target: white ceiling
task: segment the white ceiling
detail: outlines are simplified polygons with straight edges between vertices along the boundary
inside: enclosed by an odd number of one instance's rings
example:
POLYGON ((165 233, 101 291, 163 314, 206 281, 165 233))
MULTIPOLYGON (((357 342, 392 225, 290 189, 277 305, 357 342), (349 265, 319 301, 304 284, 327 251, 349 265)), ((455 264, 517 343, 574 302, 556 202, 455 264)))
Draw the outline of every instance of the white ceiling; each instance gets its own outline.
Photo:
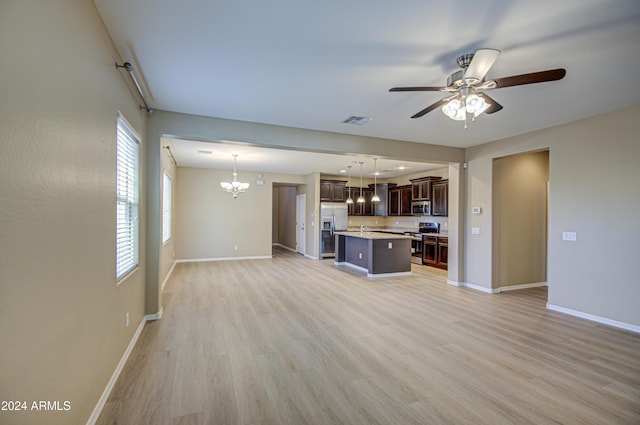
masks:
POLYGON ((313 2, 294 0, 153 0, 94 0, 123 60, 131 62, 152 108, 186 113, 302 128, 459 147, 467 147, 540 129, 639 104, 638 70, 640 63, 640 0, 499 0, 479 1, 457 0, 328 0, 313 2), (480 48, 495 48, 503 52, 485 78, 489 79, 562 67, 567 69, 567 76, 560 81, 491 90, 490 95, 505 107, 501 112, 481 116, 465 130, 462 123, 448 119, 438 109, 416 120, 409 117, 444 96, 439 92, 388 93, 393 86, 444 85, 447 76, 457 69, 456 57, 480 48), (352 115, 372 117, 372 121, 362 127, 341 123, 352 115))
POLYGON ((360 177, 360 166, 359 162, 363 162, 362 167, 364 178, 374 178, 374 171, 378 171, 378 178, 385 179, 442 168, 447 164, 426 163, 402 161, 386 158, 376 158, 375 162, 373 157, 340 155, 324 153, 267 148, 244 144, 217 142, 207 142, 182 139, 163 139, 163 146, 169 146, 178 166, 185 167, 224 169, 233 169, 233 155, 237 154, 237 167, 239 175, 244 171, 306 175, 313 171, 332 176, 348 176, 348 166, 352 165, 351 174, 353 179, 360 177))

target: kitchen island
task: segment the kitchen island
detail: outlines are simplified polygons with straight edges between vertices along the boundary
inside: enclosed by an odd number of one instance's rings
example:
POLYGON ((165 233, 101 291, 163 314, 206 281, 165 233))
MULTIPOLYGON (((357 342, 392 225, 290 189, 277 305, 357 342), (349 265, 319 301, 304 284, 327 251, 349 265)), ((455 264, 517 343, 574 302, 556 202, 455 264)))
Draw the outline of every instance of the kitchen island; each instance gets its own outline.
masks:
POLYGON ((349 231, 335 232, 335 265, 347 265, 367 272, 367 277, 381 277, 407 275, 411 274, 411 243, 412 237, 408 236, 389 233, 349 231))

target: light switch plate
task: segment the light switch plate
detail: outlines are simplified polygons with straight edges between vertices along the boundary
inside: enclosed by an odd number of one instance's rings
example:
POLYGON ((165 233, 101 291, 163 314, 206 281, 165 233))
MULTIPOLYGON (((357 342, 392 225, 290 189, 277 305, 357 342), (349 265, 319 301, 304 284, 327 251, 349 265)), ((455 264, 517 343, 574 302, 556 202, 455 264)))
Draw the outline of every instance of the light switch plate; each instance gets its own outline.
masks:
POLYGON ((471 232, 474 235, 479 235, 480 233, 480 228, 478 227, 472 227, 471 232))
POLYGON ((393 244, 392 242, 388 242, 388 249, 392 249, 393 245, 393 244))
POLYGON ((563 232, 562 237, 563 235, 563 241, 577 241, 577 233, 575 232, 563 232))

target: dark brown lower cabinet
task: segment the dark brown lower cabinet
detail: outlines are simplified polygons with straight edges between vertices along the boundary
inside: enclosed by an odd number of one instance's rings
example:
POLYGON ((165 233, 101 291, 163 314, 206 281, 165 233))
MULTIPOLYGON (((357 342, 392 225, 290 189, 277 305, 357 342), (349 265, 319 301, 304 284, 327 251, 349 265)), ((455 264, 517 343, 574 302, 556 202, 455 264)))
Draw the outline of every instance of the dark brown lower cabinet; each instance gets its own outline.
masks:
POLYGON ((433 266, 437 264, 437 244, 438 238, 434 236, 423 236, 423 265, 429 265, 433 266))
POLYGON ((436 266, 447 270, 448 264, 448 237, 438 237, 438 260, 436 266))
POLYGON ((423 264, 440 268, 447 269, 448 257, 448 237, 434 236, 423 236, 423 264))

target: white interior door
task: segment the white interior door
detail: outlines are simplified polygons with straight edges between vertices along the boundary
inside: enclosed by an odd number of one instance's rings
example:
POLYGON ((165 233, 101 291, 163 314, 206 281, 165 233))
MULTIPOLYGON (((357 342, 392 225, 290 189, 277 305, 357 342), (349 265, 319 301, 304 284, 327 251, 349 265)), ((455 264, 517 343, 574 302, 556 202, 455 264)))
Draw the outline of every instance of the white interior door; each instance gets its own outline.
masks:
POLYGON ((306 194, 301 194, 296 196, 296 252, 306 255, 306 194))

